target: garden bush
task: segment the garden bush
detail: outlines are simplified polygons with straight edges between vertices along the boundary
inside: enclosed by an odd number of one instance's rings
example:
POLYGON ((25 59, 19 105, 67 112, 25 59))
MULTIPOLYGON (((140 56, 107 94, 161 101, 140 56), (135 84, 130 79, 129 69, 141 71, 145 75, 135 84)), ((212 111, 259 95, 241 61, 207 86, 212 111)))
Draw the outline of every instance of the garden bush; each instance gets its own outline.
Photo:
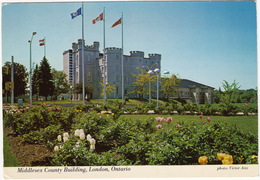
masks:
MULTIPOLYGON (((54 166, 63 166, 82 165, 86 166, 103 165, 185 165, 210 164, 220 164, 225 163, 219 160, 218 153, 222 153, 231 159, 228 163, 240 164, 257 163, 258 147, 258 140, 256 135, 243 131, 232 125, 219 122, 213 118, 205 118, 200 114, 201 124, 198 125, 192 122, 173 122, 171 117, 165 118, 160 117, 145 119, 127 119, 123 117, 119 118, 116 115, 118 109, 114 110, 107 106, 113 112, 103 111, 103 113, 93 111, 86 107, 66 108, 39 106, 34 108, 29 108, 10 113, 4 113, 4 122, 6 126, 11 126, 17 135, 21 135, 26 142, 35 143, 43 143, 51 150, 55 152, 52 162, 54 166), (80 131, 81 135, 75 133, 80 131)), ((178 103, 176 107, 180 106, 184 107, 178 103)))
POLYGON ((97 141, 96 147, 96 152, 90 152, 85 149, 89 147, 86 145, 80 149, 74 150, 74 148, 69 147, 65 150, 59 151, 55 158, 56 165, 75 165, 76 161, 75 159, 79 158, 82 165, 88 165, 92 163, 95 165, 102 159, 102 165, 188 165, 197 165, 199 157, 206 157, 208 164, 222 164, 222 161, 219 160, 217 154, 221 153, 232 156, 232 163, 237 164, 257 163, 256 158, 252 159, 253 155, 257 155, 258 151, 257 138, 255 135, 241 131, 234 126, 217 122, 212 122, 210 118, 204 124, 204 120, 200 127, 193 123, 175 122, 174 124, 166 119, 161 118, 160 120, 149 119, 145 121, 139 120, 134 121, 130 120, 122 119, 99 131, 100 135, 96 135, 97 141), (106 151, 100 151, 102 146, 108 142, 112 143, 106 151), (69 157, 73 159, 64 160, 64 157, 69 157), (85 163, 85 156, 90 159, 85 163), (76 156, 75 153, 78 153, 80 157, 76 156), (109 162, 107 157, 111 158, 109 162))

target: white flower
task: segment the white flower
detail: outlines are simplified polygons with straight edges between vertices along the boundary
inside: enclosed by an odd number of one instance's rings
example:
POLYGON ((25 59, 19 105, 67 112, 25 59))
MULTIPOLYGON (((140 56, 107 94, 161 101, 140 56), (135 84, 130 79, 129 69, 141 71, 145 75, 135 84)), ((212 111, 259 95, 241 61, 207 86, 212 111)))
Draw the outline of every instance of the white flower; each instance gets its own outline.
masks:
POLYGON ((90 139, 92 139, 91 135, 89 133, 87 136, 87 140, 90 141, 90 139))
POLYGON ((59 150, 59 147, 57 146, 55 146, 54 149, 55 152, 59 150))
POLYGON ((69 138, 69 134, 70 133, 66 132, 64 134, 63 132, 63 137, 65 137, 69 138))
POLYGON ((79 135, 80 137, 80 130, 78 129, 76 129, 74 135, 78 137, 79 135))
POLYGON ((63 137, 63 141, 65 142, 69 140, 69 138, 67 137, 63 137))
POLYGON ((80 133, 80 139, 83 140, 85 139, 85 133, 83 132, 84 133, 80 133))
POLYGON ((80 133, 84 133, 84 130, 82 129, 79 130, 80 133))
POLYGON ((62 149, 63 147, 63 145, 61 145, 60 144, 59 149, 62 149))
POLYGON ((62 139, 61 135, 58 135, 57 139, 60 143, 62 140, 62 139))
POLYGON ((95 150, 95 145, 90 145, 90 149, 91 151, 95 150))
POLYGON ((93 137, 91 140, 90 138, 90 143, 91 145, 95 145, 96 143, 96 141, 93 137))

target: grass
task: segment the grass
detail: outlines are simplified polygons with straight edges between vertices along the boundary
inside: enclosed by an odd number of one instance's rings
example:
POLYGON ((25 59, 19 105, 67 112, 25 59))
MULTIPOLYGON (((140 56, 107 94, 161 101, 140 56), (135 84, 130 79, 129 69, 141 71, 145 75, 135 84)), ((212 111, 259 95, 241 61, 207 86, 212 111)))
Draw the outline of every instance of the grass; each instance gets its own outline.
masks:
MULTIPOLYGON (((211 116, 212 122, 214 122, 214 121, 226 123, 237 126, 237 127, 243 131, 251 132, 256 135, 258 135, 258 117, 256 116, 211 116)), ((171 117, 173 118, 173 122, 170 124, 176 124, 173 126, 177 125, 178 122, 193 122, 198 125, 202 125, 202 121, 207 121, 206 120, 207 117, 204 117, 203 120, 201 120, 198 116, 194 115, 123 115, 119 118, 125 118, 135 120, 145 119, 152 118, 156 124, 155 118, 159 116, 164 118, 171 117)))
POLYGON ((13 154, 7 138, 8 137, 4 136, 3 143, 4 143, 3 148, 4 146, 4 167, 19 167, 19 164, 17 159, 13 154))

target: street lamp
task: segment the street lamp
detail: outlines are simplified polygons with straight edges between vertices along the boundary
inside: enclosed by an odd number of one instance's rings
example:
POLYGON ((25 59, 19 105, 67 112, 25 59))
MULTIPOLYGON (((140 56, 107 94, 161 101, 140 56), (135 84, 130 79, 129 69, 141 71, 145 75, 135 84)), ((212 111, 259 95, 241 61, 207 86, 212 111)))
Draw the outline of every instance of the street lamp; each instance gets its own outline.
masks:
MULTIPOLYGON (((150 75, 155 74, 153 73, 159 74, 159 70, 160 72, 159 68, 157 68, 153 70, 152 67, 156 65, 160 65, 157 63, 155 63, 150 66, 151 67, 144 65, 146 66, 142 66, 143 68, 146 67, 148 70, 147 74, 148 73, 150 75)), ((149 79, 149 103, 151 103, 151 85, 150 76, 149 79)), ((158 105, 158 100, 159 94, 158 96, 159 90, 158 91, 159 86, 158 79, 159 79, 157 75, 157 107, 158 105)))
POLYGON ((157 108, 159 105, 159 78, 160 70, 161 69, 158 68, 154 69, 155 74, 156 72, 157 78, 157 108))
POLYGON ((70 95, 71 105, 72 103, 72 94, 73 86, 71 84, 70 89, 70 95))
POLYGON ((30 84, 30 108, 32 105, 32 51, 31 53, 32 49, 31 46, 32 44, 33 36, 36 35, 36 32, 33 32, 32 35, 31 40, 28 40, 28 41, 30 44, 30 68, 29 72, 30 84))

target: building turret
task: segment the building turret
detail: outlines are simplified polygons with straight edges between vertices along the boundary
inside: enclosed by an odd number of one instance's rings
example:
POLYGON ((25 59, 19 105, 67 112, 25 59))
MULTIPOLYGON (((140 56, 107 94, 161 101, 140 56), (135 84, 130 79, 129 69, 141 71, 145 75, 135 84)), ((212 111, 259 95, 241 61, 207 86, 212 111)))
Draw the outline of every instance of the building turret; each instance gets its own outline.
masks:
MULTIPOLYGON (((82 39, 78 39, 78 43, 79 49, 81 49, 82 43, 82 39)), ((85 45, 85 40, 83 40, 83 45, 85 45)))
POLYGON ((148 54, 149 58, 152 59, 157 59, 161 60, 161 54, 148 54))
POLYGON ((72 46, 73 52, 76 52, 78 48, 78 44, 74 42, 73 44, 72 42, 72 46))
POLYGON ((130 51, 130 56, 133 57, 142 57, 143 59, 144 56, 144 52, 142 51, 130 51))

